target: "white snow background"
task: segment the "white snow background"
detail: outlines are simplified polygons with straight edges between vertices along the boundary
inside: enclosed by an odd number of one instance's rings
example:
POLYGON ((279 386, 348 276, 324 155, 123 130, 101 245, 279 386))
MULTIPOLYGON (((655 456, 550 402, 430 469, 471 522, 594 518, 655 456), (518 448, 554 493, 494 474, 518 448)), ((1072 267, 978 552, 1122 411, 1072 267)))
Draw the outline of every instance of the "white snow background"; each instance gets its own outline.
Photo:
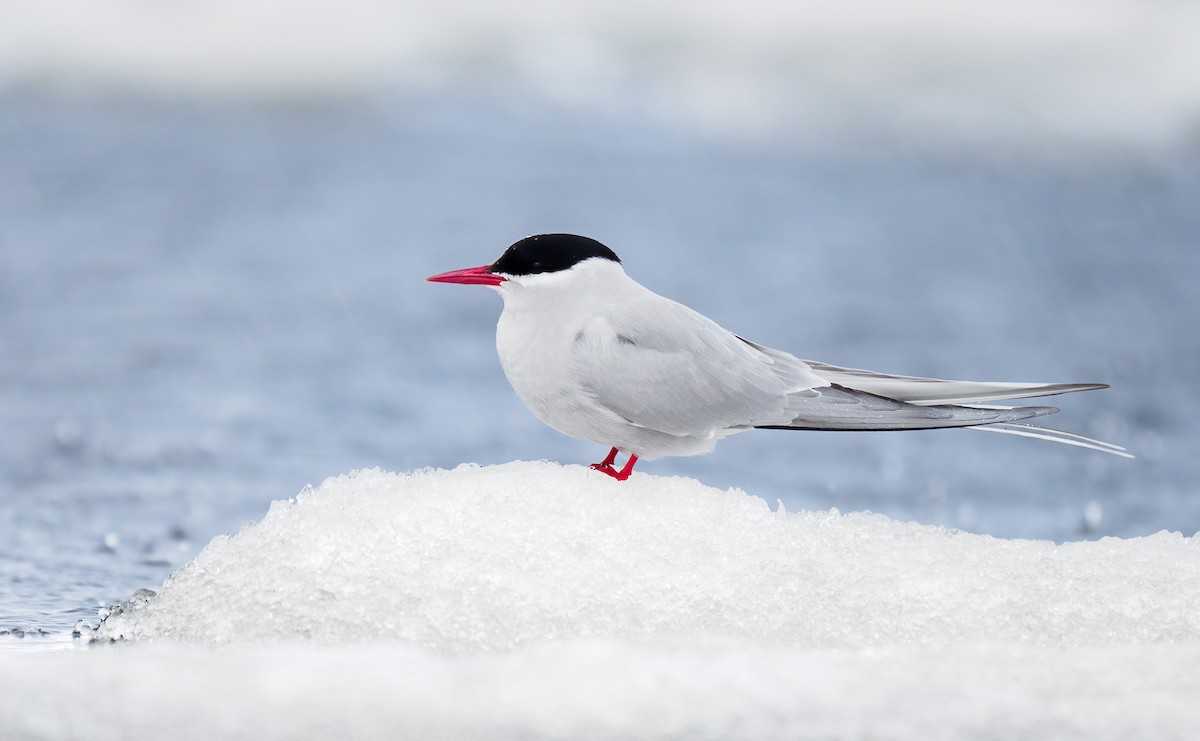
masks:
POLYGON ((744 492, 709 488, 689 479, 638 474, 621 484, 577 466, 516 462, 397 474, 368 469, 335 478, 271 508, 264 518, 231 537, 219 536, 149 599, 132 601, 101 624, 94 648, 55 656, 0 653, 0 724, 7 738, 493 738, 1189 738, 1200 730, 1200 553, 1195 538, 1164 532, 1140 538, 1065 543, 1003 539, 894 520, 872 513, 789 512, 744 492))

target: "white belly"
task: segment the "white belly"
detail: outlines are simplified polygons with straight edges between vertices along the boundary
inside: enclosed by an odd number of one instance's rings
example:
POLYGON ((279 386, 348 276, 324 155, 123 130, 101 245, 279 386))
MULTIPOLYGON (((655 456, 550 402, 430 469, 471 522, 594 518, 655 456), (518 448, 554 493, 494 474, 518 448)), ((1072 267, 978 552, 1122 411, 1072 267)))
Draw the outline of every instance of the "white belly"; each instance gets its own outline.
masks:
POLYGON ((570 369, 570 353, 575 331, 569 324, 554 322, 552 327, 543 322, 521 320, 527 318, 520 313, 505 311, 497 327, 497 350, 502 368, 518 396, 542 422, 569 436, 601 442, 591 433, 596 424, 594 419, 599 413, 570 369))
POLYGON ((497 325, 497 350, 502 368, 518 396, 543 423, 568 436, 591 441, 648 459, 664 456, 686 456, 709 452, 719 438, 734 431, 704 437, 678 436, 637 426, 603 406, 588 388, 586 379, 580 378, 572 362, 573 348, 590 317, 579 317, 578 321, 544 322, 544 316, 506 309, 497 325))

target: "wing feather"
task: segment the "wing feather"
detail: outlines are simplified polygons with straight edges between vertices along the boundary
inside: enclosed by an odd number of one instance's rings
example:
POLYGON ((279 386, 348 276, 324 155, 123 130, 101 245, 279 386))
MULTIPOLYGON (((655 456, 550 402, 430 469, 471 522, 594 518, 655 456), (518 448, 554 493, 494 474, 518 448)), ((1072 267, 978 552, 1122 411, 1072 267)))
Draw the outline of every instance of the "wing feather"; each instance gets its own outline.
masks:
POLYGON ((1054 439, 1012 422, 1058 412, 1055 407, 959 406, 974 402, 988 402, 1105 388, 1105 384, 1055 384, 955 381, 880 373, 803 360, 790 354, 739 338, 690 308, 647 292, 643 298, 625 301, 602 314, 592 317, 577 334, 571 355, 572 372, 596 403, 637 427, 680 437, 712 438, 726 431, 751 428, 823 430, 904 430, 997 425, 1000 431, 1054 439))
POLYGON ((800 361, 790 365, 775 360, 703 316, 678 303, 653 295, 641 300, 628 301, 590 320, 577 336, 572 355, 573 368, 586 392, 599 404, 638 426, 678 436, 710 437, 726 429, 784 422, 791 418, 788 394, 826 384, 800 361))
POLYGON ((844 431, 879 431, 933 429, 997 424, 1051 414, 1060 411, 1054 407, 1031 406, 1021 407, 993 407, 985 408, 950 405, 917 405, 835 385, 795 395, 792 406, 796 416, 785 424, 758 426, 773 429, 844 431))
POLYGON ((1107 384, 1089 383, 1024 383, 957 381, 888 374, 859 369, 845 368, 812 361, 804 361, 816 374, 834 384, 918 405, 958 404, 1018 399, 1108 388, 1107 384))

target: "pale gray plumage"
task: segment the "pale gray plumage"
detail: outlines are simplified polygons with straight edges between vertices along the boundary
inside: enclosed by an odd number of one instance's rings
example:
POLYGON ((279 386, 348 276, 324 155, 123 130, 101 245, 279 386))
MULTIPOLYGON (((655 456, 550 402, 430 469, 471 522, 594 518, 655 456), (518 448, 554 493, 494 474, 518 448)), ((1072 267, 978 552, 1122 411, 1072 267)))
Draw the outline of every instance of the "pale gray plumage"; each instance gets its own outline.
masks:
POLYGON ((565 271, 509 278, 498 288, 506 303, 496 333, 502 367, 518 395, 543 422, 568 435, 610 445, 644 458, 705 453, 724 436, 756 427, 825 430, 911 430, 1010 422, 1056 412, 1054 407, 983 409, 957 404, 1019 398, 1104 387, 1096 384, 1018 384, 945 381, 874 373, 800 360, 793 355, 741 339, 690 308, 651 292, 628 277, 618 263, 592 258, 565 271))
MULTIPOLYGON (((502 368, 517 394, 541 421, 565 434, 616 448, 640 458, 693 455, 709 451, 721 437, 754 428, 829 430, 906 430, 994 425, 994 431, 1041 438, 1127 456, 1120 447, 1069 433, 1013 423, 1059 411, 1053 407, 982 406, 990 402, 1104 388, 1104 384, 1059 384, 964 382, 885 374, 809 361, 738 337, 692 309, 658 295, 629 278, 612 252, 595 241, 571 235, 540 235, 516 243, 493 265, 435 276, 432 280, 489 284, 505 300, 495 339, 502 368)), ((599 466, 612 476, 611 460, 599 466)))

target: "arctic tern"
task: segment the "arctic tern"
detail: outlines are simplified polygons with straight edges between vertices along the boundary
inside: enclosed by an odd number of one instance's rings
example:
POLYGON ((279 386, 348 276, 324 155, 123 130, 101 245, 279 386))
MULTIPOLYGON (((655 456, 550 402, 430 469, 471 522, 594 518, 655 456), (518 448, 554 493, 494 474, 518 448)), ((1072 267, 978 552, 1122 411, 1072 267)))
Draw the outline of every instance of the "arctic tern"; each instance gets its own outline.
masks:
POLYGON ((1120 446, 1061 431, 1016 422, 1057 412, 1055 406, 995 406, 1000 401, 1107 388, 1107 384, 968 382, 893 375, 808 361, 739 337, 686 306, 656 294, 627 276, 616 253, 595 239, 569 234, 540 234, 514 242, 493 264, 432 275, 427 281, 491 286, 505 303, 497 327, 496 344, 501 366, 518 396, 541 421, 563 434, 612 447, 605 459, 591 467, 621 481, 627 479, 638 459, 707 454, 721 438, 751 429, 871 431, 965 427, 1040 438, 1130 457, 1120 446), (626 464, 616 468, 617 452, 629 454, 626 464))

